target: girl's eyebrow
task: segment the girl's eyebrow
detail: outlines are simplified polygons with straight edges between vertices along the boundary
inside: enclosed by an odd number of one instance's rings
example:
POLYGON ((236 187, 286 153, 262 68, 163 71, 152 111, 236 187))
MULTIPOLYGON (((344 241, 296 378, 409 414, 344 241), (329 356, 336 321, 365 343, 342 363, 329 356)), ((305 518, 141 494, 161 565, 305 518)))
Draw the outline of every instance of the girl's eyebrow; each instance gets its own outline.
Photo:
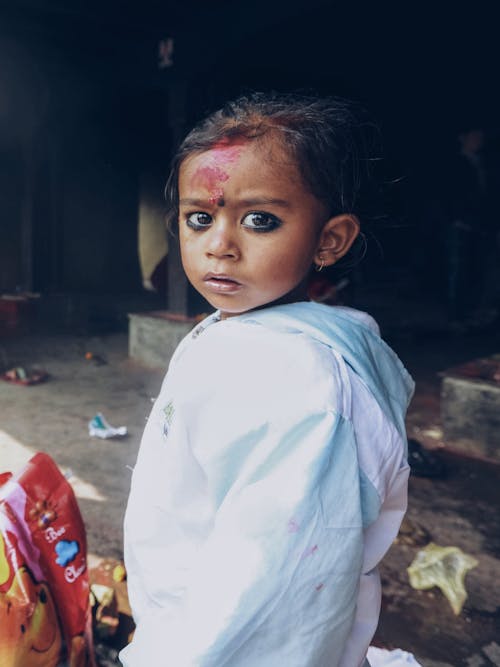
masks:
POLYGON ((238 200, 238 204, 247 207, 251 207, 263 205, 275 205, 280 206, 286 208, 290 208, 290 203, 286 200, 275 198, 257 197, 255 198, 250 198, 246 199, 238 200))
MULTIPOLYGON (((274 198, 259 197, 255 198, 252 198, 237 200, 238 206, 251 207, 266 205, 274 205, 286 208, 290 208, 290 203, 286 200, 274 198)), ((196 206, 202 207, 214 202, 207 199, 187 198, 183 198, 179 200, 179 205, 196 206)))
POLYGON ((196 206, 203 207, 214 201, 210 202, 209 199, 186 198, 181 198, 183 199, 179 199, 179 205, 196 206))

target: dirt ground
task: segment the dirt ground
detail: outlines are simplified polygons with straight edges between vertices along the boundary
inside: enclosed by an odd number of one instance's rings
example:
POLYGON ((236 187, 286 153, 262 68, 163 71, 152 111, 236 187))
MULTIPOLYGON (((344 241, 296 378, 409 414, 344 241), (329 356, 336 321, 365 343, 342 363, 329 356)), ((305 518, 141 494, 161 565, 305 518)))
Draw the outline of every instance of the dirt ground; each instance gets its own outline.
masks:
POLYGON ((50 375, 48 382, 34 386, 26 387, 0 382, 0 458, 3 469, 16 469, 36 451, 45 451, 53 457, 74 486, 86 524, 89 550, 98 557, 122 557, 122 520, 130 483, 131 469, 134 465, 144 425, 163 378, 163 371, 144 368, 128 359, 128 340, 125 332, 104 337, 90 337, 49 334, 24 336, 18 339, 0 340, 0 362, 3 367, 32 366, 46 369, 50 375), (125 438, 105 440, 89 437, 88 423, 100 411, 113 426, 127 425, 128 434, 125 438), (107 362, 99 365, 84 356, 89 351, 107 362))
MULTIPOLYGON (((413 653, 424 667, 486 667, 500 664, 500 465, 455 455, 443 439, 439 410, 440 379, 438 372, 463 361, 500 351, 500 329, 455 337, 442 330, 415 325, 419 315, 414 313, 413 323, 401 320, 389 322, 385 334, 417 381, 417 390, 408 415, 408 433, 440 457, 447 472, 441 479, 411 476, 407 527, 391 549, 382 566, 384 590, 382 616, 374 643, 387 648, 402 648, 413 653), (480 561, 467 575, 465 582, 468 596, 462 611, 457 617, 438 588, 418 592, 410 586, 406 569, 419 551, 429 540, 443 546, 457 546, 480 561)), ((131 474, 145 421, 160 387, 164 371, 142 367, 128 358, 127 333, 115 333, 101 336, 61 334, 46 332, 0 337, 0 371, 18 365, 44 367, 50 374, 49 382, 28 388, 0 382, 0 471, 17 469, 37 450, 48 452, 72 481, 87 528, 92 562, 122 558, 122 523, 131 474), (118 440, 100 440, 88 436, 88 421, 100 411, 113 426, 127 425, 129 436, 118 440), (87 351, 99 356, 105 363, 85 359, 87 351)))

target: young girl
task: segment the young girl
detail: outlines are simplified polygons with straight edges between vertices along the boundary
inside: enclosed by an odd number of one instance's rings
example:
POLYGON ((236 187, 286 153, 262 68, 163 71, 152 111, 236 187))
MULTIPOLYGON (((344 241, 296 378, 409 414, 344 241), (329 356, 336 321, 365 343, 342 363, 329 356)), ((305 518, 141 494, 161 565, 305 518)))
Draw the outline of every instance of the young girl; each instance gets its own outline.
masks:
POLYGON ((307 276, 313 264, 319 269, 336 263, 354 246, 359 233, 358 198, 366 165, 360 149, 363 126, 349 104, 339 100, 256 94, 236 101, 210 116, 189 134, 176 155, 166 190, 173 216, 178 222, 183 266, 191 283, 215 309, 177 348, 146 428, 134 473, 125 522, 125 552, 130 599, 137 627, 132 643, 119 656, 126 667, 356 667, 366 664, 366 652, 377 625, 381 594, 377 566, 396 535, 406 507, 407 467, 404 416, 414 385, 399 360, 381 339, 375 322, 363 312, 306 301, 307 276))

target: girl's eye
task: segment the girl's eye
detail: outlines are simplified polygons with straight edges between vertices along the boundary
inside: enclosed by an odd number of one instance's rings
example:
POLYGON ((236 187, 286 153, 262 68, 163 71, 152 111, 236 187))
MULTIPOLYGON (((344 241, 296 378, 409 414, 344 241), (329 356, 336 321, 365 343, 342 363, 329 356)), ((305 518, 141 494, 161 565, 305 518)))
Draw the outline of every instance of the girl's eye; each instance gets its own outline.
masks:
POLYGON ((203 212, 196 212, 188 215, 186 219, 186 223, 191 229, 198 230, 206 228, 210 225, 212 221, 212 217, 208 214, 203 212))
POLYGON ((259 232, 266 232, 274 230, 281 225, 281 221, 278 218, 271 214, 262 212, 250 212, 242 219, 242 226, 248 229, 259 232))

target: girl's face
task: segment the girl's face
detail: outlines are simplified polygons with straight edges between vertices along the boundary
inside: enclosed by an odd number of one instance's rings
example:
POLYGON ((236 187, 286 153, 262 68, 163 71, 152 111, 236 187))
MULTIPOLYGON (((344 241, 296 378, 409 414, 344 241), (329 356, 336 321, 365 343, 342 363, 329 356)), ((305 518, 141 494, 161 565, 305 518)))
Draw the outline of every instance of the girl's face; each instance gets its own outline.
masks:
POLYGON ((240 314, 267 304, 305 299, 305 280, 316 254, 322 228, 327 218, 325 208, 305 187, 296 167, 282 151, 262 141, 255 140, 238 143, 222 143, 210 150, 187 158, 181 166, 179 176, 179 224, 182 261, 188 279, 210 304, 221 311, 222 317, 240 314))

